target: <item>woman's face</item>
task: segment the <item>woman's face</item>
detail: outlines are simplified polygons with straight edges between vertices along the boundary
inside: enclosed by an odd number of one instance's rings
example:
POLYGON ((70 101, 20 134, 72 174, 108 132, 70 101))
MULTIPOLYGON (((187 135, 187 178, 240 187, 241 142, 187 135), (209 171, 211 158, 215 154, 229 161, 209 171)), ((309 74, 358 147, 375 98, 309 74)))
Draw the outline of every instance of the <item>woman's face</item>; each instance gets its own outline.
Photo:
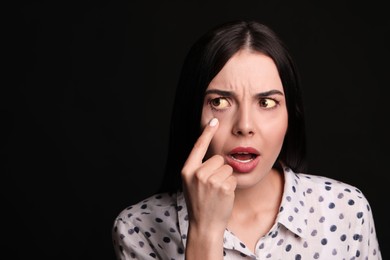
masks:
POLYGON ((288 123, 288 116, 282 83, 273 60, 261 53, 247 50, 241 50, 232 57, 210 83, 206 91, 202 111, 201 124, 203 128, 213 117, 219 118, 219 127, 212 140, 207 153, 206 159, 216 154, 223 156, 226 163, 232 167, 238 182, 238 189, 252 186, 259 182, 272 168, 280 152, 287 129, 288 123))

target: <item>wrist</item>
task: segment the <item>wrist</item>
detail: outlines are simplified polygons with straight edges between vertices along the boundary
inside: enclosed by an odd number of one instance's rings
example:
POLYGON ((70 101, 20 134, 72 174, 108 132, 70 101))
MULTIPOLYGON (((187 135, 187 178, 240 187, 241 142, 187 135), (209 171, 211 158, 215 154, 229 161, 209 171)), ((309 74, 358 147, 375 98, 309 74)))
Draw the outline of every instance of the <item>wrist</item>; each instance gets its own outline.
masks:
POLYGON ((190 225, 187 237, 186 254, 186 260, 195 259, 200 259, 204 260, 211 259, 213 260, 218 259, 223 259, 223 244, 224 230, 218 229, 213 229, 209 226, 208 228, 195 226, 196 225, 190 225))

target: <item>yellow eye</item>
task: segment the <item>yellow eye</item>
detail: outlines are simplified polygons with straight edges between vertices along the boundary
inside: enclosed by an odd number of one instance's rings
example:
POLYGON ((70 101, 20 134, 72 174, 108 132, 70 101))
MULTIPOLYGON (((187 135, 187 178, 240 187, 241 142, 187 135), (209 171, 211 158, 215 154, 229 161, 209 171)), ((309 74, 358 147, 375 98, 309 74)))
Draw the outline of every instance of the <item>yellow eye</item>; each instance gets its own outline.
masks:
POLYGON ((268 109, 273 108, 279 103, 275 100, 270 98, 263 98, 264 99, 260 99, 259 103, 261 108, 262 107, 268 109))
POLYGON ((230 106, 230 104, 226 98, 218 97, 220 98, 215 98, 210 101, 210 103, 211 107, 215 109, 220 110, 224 109, 230 106))

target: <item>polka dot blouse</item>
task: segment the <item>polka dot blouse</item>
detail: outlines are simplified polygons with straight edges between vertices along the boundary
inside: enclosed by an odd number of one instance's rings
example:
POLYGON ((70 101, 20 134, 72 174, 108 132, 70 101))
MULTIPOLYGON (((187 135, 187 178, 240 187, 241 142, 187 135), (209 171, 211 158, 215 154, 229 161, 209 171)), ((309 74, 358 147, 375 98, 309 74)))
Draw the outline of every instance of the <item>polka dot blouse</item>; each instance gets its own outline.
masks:
MULTIPOLYGON (((242 241, 226 228, 224 235, 224 259, 326 259, 343 259, 347 260, 356 259, 378 260, 382 259, 376 235, 375 227, 371 209, 367 200, 359 189, 352 186, 326 177, 303 174, 296 174, 286 167, 284 173, 285 177, 284 192, 278 215, 272 229, 256 243, 255 253, 248 249, 242 241)), ((114 248, 118 259, 186 259, 184 255, 188 228, 188 216, 184 197, 181 191, 173 194, 163 193, 152 196, 123 210, 114 221, 112 232, 114 248)))

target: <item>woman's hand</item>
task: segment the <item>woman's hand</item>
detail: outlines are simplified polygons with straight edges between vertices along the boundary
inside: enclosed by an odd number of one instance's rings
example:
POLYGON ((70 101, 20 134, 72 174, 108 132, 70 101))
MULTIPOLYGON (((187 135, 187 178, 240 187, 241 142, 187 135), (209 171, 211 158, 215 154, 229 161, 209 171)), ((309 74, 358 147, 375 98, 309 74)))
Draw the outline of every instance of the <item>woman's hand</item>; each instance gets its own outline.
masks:
POLYGON ((224 158, 219 155, 215 155, 204 162, 203 161, 211 141, 218 128, 218 121, 215 117, 204 129, 194 146, 182 169, 183 187, 189 214, 189 231, 187 245, 187 249, 193 253, 196 252, 198 258, 200 253, 205 253, 202 257, 221 255, 223 250, 223 235, 232 212, 234 200, 234 192, 237 184, 236 179, 232 174, 233 171, 230 165, 224 164, 224 158), (208 248, 217 254, 207 254, 208 248))

